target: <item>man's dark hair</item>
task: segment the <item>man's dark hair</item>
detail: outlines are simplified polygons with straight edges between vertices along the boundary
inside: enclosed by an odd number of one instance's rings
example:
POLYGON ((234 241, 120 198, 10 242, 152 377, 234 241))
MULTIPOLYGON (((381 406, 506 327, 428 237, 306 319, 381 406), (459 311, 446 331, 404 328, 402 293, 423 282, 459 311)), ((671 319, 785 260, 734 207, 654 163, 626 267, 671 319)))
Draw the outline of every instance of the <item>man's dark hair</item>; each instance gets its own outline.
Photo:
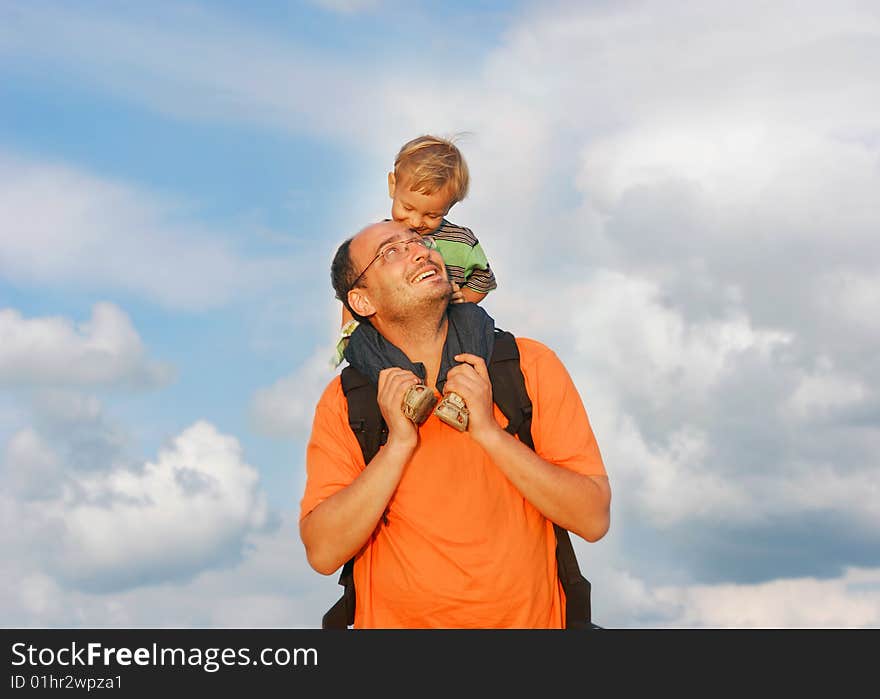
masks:
POLYGON ((331 264, 331 282, 337 298, 358 322, 364 322, 369 320, 357 314, 350 306, 347 299, 348 293, 358 274, 350 255, 350 246, 353 238, 348 238, 338 248, 331 264))

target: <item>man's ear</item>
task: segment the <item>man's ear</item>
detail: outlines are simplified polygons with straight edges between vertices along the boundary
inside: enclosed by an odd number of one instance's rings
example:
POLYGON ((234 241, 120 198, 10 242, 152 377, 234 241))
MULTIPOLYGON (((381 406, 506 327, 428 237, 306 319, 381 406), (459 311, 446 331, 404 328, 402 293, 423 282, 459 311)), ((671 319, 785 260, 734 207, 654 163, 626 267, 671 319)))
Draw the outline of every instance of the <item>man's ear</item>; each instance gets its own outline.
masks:
POLYGON ((349 290, 347 298, 349 305, 356 314, 363 317, 369 317, 373 315, 376 310, 369 298, 360 288, 349 290))
POLYGON ((388 172, 388 183, 389 197, 393 198, 395 193, 396 185, 396 180, 395 176, 393 172, 388 172))

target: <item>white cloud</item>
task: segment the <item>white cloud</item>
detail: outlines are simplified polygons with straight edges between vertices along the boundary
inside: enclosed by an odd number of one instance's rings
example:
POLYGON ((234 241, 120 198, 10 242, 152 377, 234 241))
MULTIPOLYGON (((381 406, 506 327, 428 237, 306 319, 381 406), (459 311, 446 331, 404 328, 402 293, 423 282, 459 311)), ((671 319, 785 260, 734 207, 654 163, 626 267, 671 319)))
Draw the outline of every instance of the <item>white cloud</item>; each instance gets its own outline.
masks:
POLYGON ((774 349, 792 342, 791 334, 779 330, 756 328, 740 308, 731 308, 724 317, 711 318, 701 322, 689 322, 678 309, 662 302, 662 290, 656 283, 610 271, 601 271, 591 281, 571 286, 566 295, 572 300, 564 306, 573 309, 571 320, 575 345, 582 360, 611 373, 615 382, 644 400, 660 403, 675 395, 679 401, 684 396, 697 398, 712 388, 728 373, 735 370, 737 358, 751 352, 768 359, 774 349), (588 299, 586 303, 576 303, 580 299, 588 299))
POLYGON ((251 422, 256 431, 270 436, 290 438, 307 438, 311 430, 315 407, 323 391, 337 371, 331 367, 330 361, 334 349, 330 346, 322 345, 293 373, 278 380, 271 386, 258 390, 252 399, 250 408, 251 422))
POLYGON ((837 409, 858 404, 870 394, 867 387, 860 381, 835 372, 830 366, 813 373, 803 373, 797 386, 784 407, 789 414, 801 419, 828 414, 837 409))
POLYGON ((0 615, 13 626, 59 628, 318 628, 322 615, 342 593, 334 576, 320 576, 308 566, 295 522, 287 518, 277 530, 248 533, 247 539, 248 555, 234 565, 202 571, 188 579, 165 582, 123 590, 93 593, 73 588, 45 573, 21 556, 9 560, 0 583, 0 615))
POLYGON ((849 569, 842 577, 828 580, 810 578, 782 579, 756 585, 723 585, 657 589, 656 595, 661 604, 673 606, 680 610, 677 616, 663 625, 668 627, 755 628, 880 628, 880 570, 849 569))
POLYGON ((826 577, 782 576, 760 582, 696 584, 654 575, 649 571, 647 577, 635 575, 629 570, 625 559, 605 555, 612 544, 605 540, 579 550, 582 567, 592 584, 593 622, 609 628, 880 628, 880 568, 849 566, 836 575, 826 577))
POLYGON ((13 592, 19 603, 14 610, 9 610, 14 614, 23 612, 31 619, 62 619, 65 613, 63 591, 51 577, 39 573, 27 574, 16 582, 21 586, 13 592))
POLYGON ((847 332, 867 341, 880 341, 880 317, 876 311, 880 306, 880 269, 876 268, 868 270, 838 269, 823 273, 816 287, 814 302, 826 315, 839 319, 847 332))
POLYGON ((34 394, 34 408, 41 420, 57 426, 61 431, 68 432, 73 425, 94 423, 101 421, 103 417, 103 406, 97 397, 71 391, 52 389, 40 390, 34 394))
POLYGON ((235 251, 222 237, 199 226, 178 224, 182 207, 180 203, 64 165, 36 162, 0 153, 0 276, 19 284, 46 287, 71 286, 90 289, 117 289, 144 296, 172 308, 199 310, 224 304, 243 291, 295 276, 291 260, 247 259, 235 251))
POLYGON ((22 499, 59 497, 63 486, 63 465, 57 453, 40 436, 35 430, 28 428, 15 432, 6 445, 1 465, 2 481, 9 493, 22 499))
POLYGON ((616 508, 664 532, 677 525, 707 527, 754 527, 779 519, 785 520, 819 514, 836 513, 865 532, 875 532, 880 520, 880 486, 871 465, 850 464, 831 461, 816 462, 794 459, 789 463, 766 463, 761 471, 736 466, 735 457, 710 446, 707 434, 695 427, 683 426, 656 443, 649 443, 630 418, 619 417, 613 427, 603 432, 603 453, 613 476, 616 508))
POLYGON ((750 521, 761 518, 764 514, 754 509, 755 500, 748 481, 730 476, 711 467, 712 457, 705 434, 696 428, 685 426, 668 436, 662 444, 648 445, 631 420, 622 419, 617 430, 605 434, 606 452, 612 464, 619 466, 614 474, 615 492, 620 492, 620 503, 629 502, 637 506, 632 509, 662 529, 673 524, 698 520, 706 524, 736 521, 750 521))
MULTIPOLYGON (((860 241, 870 245, 878 217, 867 205, 880 183, 875 153, 862 143, 838 139, 826 133, 790 124, 786 115, 762 115, 759 119, 730 109, 720 116, 700 110, 698 105, 691 114, 666 121, 654 119, 591 142, 584 148, 578 182, 579 189, 600 212, 613 215, 626 195, 675 182, 691 187, 696 226, 672 232, 686 239, 693 254, 715 257, 731 248, 754 246, 776 256, 780 245, 794 242, 816 244, 826 243, 829 229, 845 233, 847 242, 836 240, 837 248, 853 250, 860 241)), ((671 251, 678 252, 677 240, 672 239, 671 251)), ((629 245, 637 245, 639 241, 625 241, 629 245)))
POLYGON ((12 431, 5 445, 0 463, 0 475, 4 489, 13 497, 24 501, 41 500, 48 504, 61 498, 70 488, 77 489, 78 479, 85 474, 104 474, 118 468, 125 468, 130 463, 126 455, 130 450, 130 438, 127 432, 107 417, 99 400, 94 396, 53 389, 36 391, 30 397, 29 415, 23 410, 18 421, 23 425, 12 431))
MULTIPOLYGON (((880 524, 880 485, 874 468, 866 469, 850 472, 846 465, 837 468, 833 463, 809 464, 808 476, 777 483, 773 497, 777 498, 781 508, 790 508, 802 512, 825 512, 844 513, 860 522, 867 531, 875 531, 880 524)), ((766 507, 768 515, 773 511, 768 503, 766 507)))
MULTIPOLYGON (((111 591, 190 578, 209 568, 233 564, 241 557, 248 537, 272 524, 256 469, 244 462, 241 446, 235 438, 219 433, 211 424, 201 421, 184 430, 157 457, 139 469, 116 468, 98 473, 81 473, 66 469, 59 493, 41 492, 41 500, 17 501, 5 497, 4 509, 11 521, 19 522, 3 540, 8 557, 28 559, 37 571, 52 576, 59 585, 100 592, 111 591)), ((57 456, 30 431, 17 435, 5 451, 4 472, 8 479, 25 472, 34 462, 57 473, 57 456)))
POLYGON ((141 340, 127 315, 113 303, 95 303, 90 320, 75 325, 70 320, 60 317, 24 318, 15 308, 0 309, 0 384, 32 386, 99 386, 113 385, 154 386, 166 383, 174 376, 170 365, 148 360, 141 340))

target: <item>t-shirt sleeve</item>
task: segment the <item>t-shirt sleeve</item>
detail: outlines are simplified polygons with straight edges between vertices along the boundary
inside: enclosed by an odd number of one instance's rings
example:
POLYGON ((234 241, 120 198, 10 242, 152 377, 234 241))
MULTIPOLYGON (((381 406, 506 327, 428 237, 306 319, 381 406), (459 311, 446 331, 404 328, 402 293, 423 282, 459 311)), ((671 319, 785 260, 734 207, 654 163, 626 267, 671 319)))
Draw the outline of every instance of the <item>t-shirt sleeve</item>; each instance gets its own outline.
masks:
POLYGON ((556 354, 546 346, 536 341, 522 338, 516 338, 521 356, 521 365, 533 406, 532 419, 532 435, 536 451, 542 458, 555 464, 586 475, 607 476, 601 453, 582 399, 566 368, 556 354))
POLYGON ((486 256, 480 243, 478 241, 470 250, 467 261, 465 274, 466 280, 465 286, 466 286, 479 293, 486 293, 497 288, 497 281, 486 256))
POLYGON ((341 380, 337 377, 326 388, 316 407, 311 434, 306 451, 306 483, 300 511, 300 521, 321 502, 351 483, 365 468, 363 456, 356 438, 348 423, 347 405, 341 386, 341 380))

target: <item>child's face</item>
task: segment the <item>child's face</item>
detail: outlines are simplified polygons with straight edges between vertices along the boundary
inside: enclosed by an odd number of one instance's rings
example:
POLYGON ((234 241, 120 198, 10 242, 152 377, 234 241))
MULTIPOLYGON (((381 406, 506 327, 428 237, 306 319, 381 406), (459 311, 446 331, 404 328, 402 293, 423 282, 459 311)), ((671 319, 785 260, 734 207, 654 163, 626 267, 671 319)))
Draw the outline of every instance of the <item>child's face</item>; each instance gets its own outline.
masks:
POLYGON ((429 194, 422 193, 410 190, 407 176, 402 174, 398 182, 393 172, 388 174, 389 194, 392 199, 392 207, 391 216, 394 221, 403 223, 421 235, 432 231, 438 227, 452 205, 452 195, 445 189, 429 194))

